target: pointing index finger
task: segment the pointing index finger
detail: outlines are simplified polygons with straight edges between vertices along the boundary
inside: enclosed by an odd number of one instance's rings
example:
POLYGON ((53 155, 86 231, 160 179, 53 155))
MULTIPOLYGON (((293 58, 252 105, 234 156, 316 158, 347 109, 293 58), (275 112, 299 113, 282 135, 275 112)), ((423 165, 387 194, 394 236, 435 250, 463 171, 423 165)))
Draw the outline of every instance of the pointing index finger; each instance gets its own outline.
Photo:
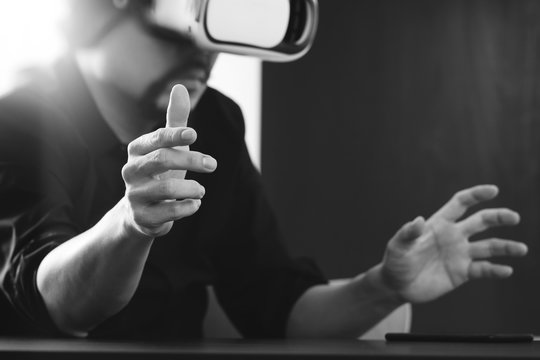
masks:
POLYGON ((182 84, 178 84, 173 87, 170 95, 170 99, 169 104, 167 109, 166 120, 166 127, 186 127, 190 111, 190 100, 188 92, 186 88, 182 84))

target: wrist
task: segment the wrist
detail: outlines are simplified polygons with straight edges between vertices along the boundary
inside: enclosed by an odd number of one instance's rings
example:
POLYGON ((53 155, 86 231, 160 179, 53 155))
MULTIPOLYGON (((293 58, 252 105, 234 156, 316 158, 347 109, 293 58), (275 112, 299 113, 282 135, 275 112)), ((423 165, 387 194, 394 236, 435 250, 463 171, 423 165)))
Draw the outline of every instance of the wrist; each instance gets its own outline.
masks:
POLYGON ((366 290, 374 294, 377 294, 377 296, 391 304, 393 304, 397 307, 407 302, 401 295, 398 291, 393 288, 387 280, 385 276, 382 264, 378 264, 370 269, 366 272, 359 276, 363 276, 363 282, 366 290))
POLYGON ((126 198, 122 198, 110 212, 106 215, 110 217, 110 221, 112 221, 119 225, 119 237, 122 238, 128 239, 132 241, 147 241, 152 242, 154 239, 154 237, 145 233, 139 228, 135 224, 132 218, 130 209, 126 202, 126 198))

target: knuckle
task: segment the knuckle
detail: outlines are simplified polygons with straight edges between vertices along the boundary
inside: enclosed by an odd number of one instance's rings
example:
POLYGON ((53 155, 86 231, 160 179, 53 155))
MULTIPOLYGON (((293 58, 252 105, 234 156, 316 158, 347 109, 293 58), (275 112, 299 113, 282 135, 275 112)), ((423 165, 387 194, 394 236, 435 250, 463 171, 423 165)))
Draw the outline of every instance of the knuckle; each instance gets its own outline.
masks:
POLYGON ((168 209, 168 214, 169 218, 174 219, 179 219, 183 217, 182 215, 183 213, 181 203, 177 202, 175 204, 168 209))
POLYGON ((149 140, 150 143, 156 145, 160 143, 164 137, 164 128, 160 128, 156 130, 155 130, 150 137, 149 140))
POLYGON ((135 182, 139 178, 144 175, 144 173, 147 163, 144 161, 145 157, 141 157, 128 161, 122 168, 122 176, 125 182, 128 183, 135 182))
POLYGON ((137 191, 131 187, 127 187, 125 193, 125 197, 132 208, 137 208, 137 204, 139 204, 141 199, 140 198, 140 192, 137 191))
POLYGON ((463 189, 458 191, 454 194, 454 196, 456 199, 460 199, 467 195, 468 190, 467 189, 463 189))
POLYGON ((464 191, 466 190, 461 190, 454 194, 454 195, 452 200, 460 204, 463 204, 464 202, 464 198, 465 196, 464 191))
POLYGON ((457 191, 454 195, 454 197, 458 199, 462 197, 467 191, 466 189, 464 189, 457 191))
POLYGON ((496 210, 490 209, 491 210, 486 210, 482 211, 481 216, 483 222, 488 225, 495 225, 501 223, 502 218, 500 212, 496 210))
POLYGON ((155 164, 159 164, 163 162, 164 162, 165 158, 164 151, 163 149, 157 149, 151 153, 151 155, 149 159, 149 162, 155 164))
POLYGON ((505 215, 507 215, 509 214, 505 211, 498 211, 494 214, 496 215, 493 220, 493 222, 499 224, 503 224, 506 222, 505 215))
POLYGON ((199 200, 191 200, 190 203, 190 213, 192 213, 196 212, 199 208, 201 204, 201 201, 199 200))
POLYGON ((487 245, 486 253, 487 257, 493 257, 497 252, 498 247, 496 243, 490 243, 488 247, 487 245))
POLYGON ((484 200, 480 194, 476 191, 474 191, 478 188, 467 188, 469 189, 464 189, 459 191, 455 194, 455 198, 462 206, 466 207, 470 207, 483 201, 484 200))
POLYGON ((130 164, 128 163, 127 163, 122 167, 121 172, 121 174, 124 181, 124 182, 128 183, 131 178, 132 174, 132 169, 130 164))
POLYGON ((173 195, 174 189, 175 187, 173 181, 169 179, 168 179, 159 183, 158 188, 158 193, 162 196, 167 197, 171 197, 169 196, 173 195))
POLYGON ((188 180, 186 181, 191 191, 195 194, 197 194, 198 197, 201 198, 205 195, 205 191, 204 187, 194 180, 188 180))
POLYGON ((157 130, 156 131, 156 139, 155 137, 156 144, 169 146, 173 144, 174 140, 174 129, 168 128, 161 128, 157 130))
POLYGON ((139 146, 139 141, 140 140, 136 139, 134 140, 128 144, 127 149, 128 155, 131 155, 136 154, 137 150, 139 146))
POLYGON ((168 203, 167 202, 166 206, 162 207, 161 213, 164 218, 168 221, 172 221, 177 220, 180 218, 180 210, 181 210, 180 206, 179 201, 172 201, 168 203))
POLYGON ((469 202, 472 204, 474 204, 482 202, 484 200, 479 194, 475 192, 471 192, 469 196, 469 202))
POLYGON ((196 167, 199 163, 199 157, 194 153, 189 153, 188 158, 187 156, 188 164, 191 168, 196 167))
POLYGON ((194 190, 200 187, 199 183, 197 181, 190 179, 184 181, 186 185, 186 187, 190 189, 190 190, 194 190))
POLYGON ((462 190, 457 193, 456 194, 456 200, 462 205, 467 207, 473 203, 474 201, 471 194, 469 190, 465 189, 466 190, 462 190))
POLYGON ((177 207, 176 208, 176 213, 175 215, 177 219, 183 218, 191 215, 197 211, 199 207, 199 201, 190 199, 191 200, 185 200, 179 203, 177 207))

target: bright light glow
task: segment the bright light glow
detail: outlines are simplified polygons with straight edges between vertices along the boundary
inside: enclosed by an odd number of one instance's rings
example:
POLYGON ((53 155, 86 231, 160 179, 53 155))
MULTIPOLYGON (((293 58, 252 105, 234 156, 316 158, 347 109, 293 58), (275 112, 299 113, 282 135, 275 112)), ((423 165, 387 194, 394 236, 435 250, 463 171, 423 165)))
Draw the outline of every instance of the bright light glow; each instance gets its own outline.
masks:
POLYGON ((246 128, 246 133, 245 137, 248 149, 253 162, 258 169, 261 170, 261 114, 262 80, 262 64, 261 60, 249 57, 226 54, 220 54, 214 67, 209 81, 209 85, 219 90, 237 102, 241 108, 245 118, 246 128))
POLYGON ((0 93, 7 91, 16 80, 16 72, 27 67, 53 61, 66 47, 59 32, 58 23, 65 14, 66 9, 64 0, 13 0, 0 2, 0 45, 2 49, 0 59, 0 93))
MULTIPOLYGON (((17 71, 30 66, 49 63, 55 59, 64 51, 66 47, 59 30, 59 21, 66 16, 67 8, 64 0, 14 0, 0 2, 0 82, 0 94, 5 93, 17 82, 17 71)), ((246 140, 249 152, 255 165, 260 169, 261 98, 262 86, 262 65, 260 60, 252 58, 226 54, 221 54, 212 73, 209 83, 236 101, 242 109, 246 122, 246 140)))

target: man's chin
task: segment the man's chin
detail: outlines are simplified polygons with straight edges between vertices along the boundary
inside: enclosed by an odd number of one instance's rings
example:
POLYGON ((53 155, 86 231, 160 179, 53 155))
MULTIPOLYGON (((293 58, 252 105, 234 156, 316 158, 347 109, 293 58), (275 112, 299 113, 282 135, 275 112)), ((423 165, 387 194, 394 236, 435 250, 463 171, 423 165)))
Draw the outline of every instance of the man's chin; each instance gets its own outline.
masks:
MULTIPOLYGON (((160 94, 153 102, 153 106, 156 111, 166 111, 169 103, 170 95, 170 90, 160 94)), ((195 91, 190 91, 188 88, 188 93, 190 98, 190 102, 191 110, 193 110, 199 102, 206 89, 206 87, 203 89, 198 89, 195 91)))

